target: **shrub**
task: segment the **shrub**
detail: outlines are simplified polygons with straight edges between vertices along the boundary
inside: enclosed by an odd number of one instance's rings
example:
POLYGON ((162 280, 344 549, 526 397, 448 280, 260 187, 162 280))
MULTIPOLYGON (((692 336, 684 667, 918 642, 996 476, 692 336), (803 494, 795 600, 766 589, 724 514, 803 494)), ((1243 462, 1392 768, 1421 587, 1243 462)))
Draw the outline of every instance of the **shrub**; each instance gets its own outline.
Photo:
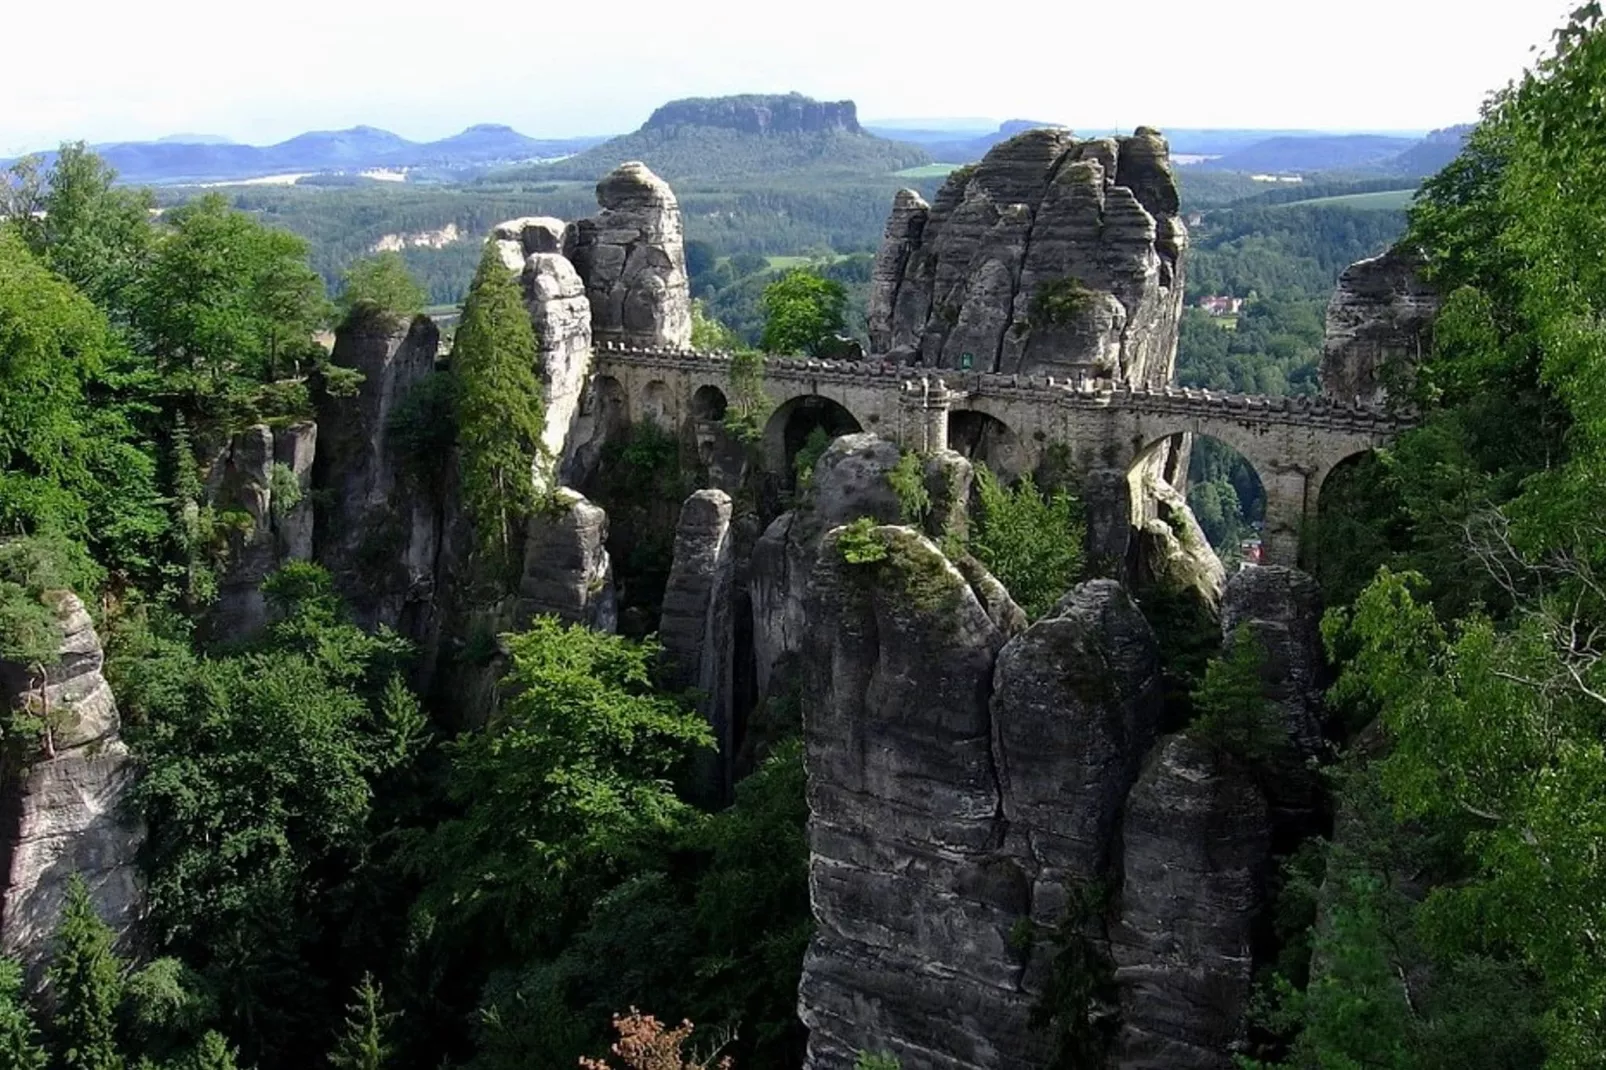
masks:
POLYGON ((1084 527, 1079 502, 1066 491, 1060 489, 1045 497, 1028 474, 1012 488, 1005 487, 985 465, 976 465, 976 491, 981 506, 970 536, 969 550, 996 576, 1031 619, 1044 615, 1076 581, 1082 571, 1084 527))

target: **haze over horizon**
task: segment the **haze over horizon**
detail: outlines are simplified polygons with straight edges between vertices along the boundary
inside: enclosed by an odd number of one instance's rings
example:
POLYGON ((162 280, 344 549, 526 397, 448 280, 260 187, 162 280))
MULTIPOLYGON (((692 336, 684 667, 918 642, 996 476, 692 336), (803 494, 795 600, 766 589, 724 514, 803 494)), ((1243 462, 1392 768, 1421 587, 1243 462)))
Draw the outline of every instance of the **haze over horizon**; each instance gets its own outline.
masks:
MULTIPOLYGON (((0 111, 0 157, 49 148, 64 140, 143 141, 189 130, 262 146, 305 132, 371 124, 420 142, 447 136, 475 123, 505 123, 535 138, 613 134, 635 129, 658 104, 679 97, 795 90, 820 99, 854 99, 861 117, 988 116, 1055 121, 1086 129, 1134 127, 1371 130, 1423 130, 1474 120, 1486 93, 1518 75, 1577 0, 1537 0, 1485 10, 1474 20, 1457 0, 1351 0, 1342 16, 1297 10, 1283 0, 1221 0, 1206 18, 1187 0, 1155 0, 1142 11, 1026 4, 1012 23, 1038 27, 1031 35, 990 40, 984 46, 937 15, 911 29, 904 6, 824 0, 784 28, 785 50, 776 49, 777 26, 735 0, 687 0, 668 21, 660 7, 627 0, 609 9, 614 28, 599 27, 588 8, 557 6, 532 18, 507 0, 487 0, 473 16, 468 49, 427 53, 419 44, 442 39, 443 9, 417 0, 285 0, 267 21, 217 9, 202 0, 153 0, 138 7, 91 0, 68 80, 50 50, 16 50, 7 76, 21 105, 0 111), (1173 42, 1159 60, 1133 64, 1137 40, 1173 42), (653 33, 619 32, 637 16, 653 33), (1065 41, 1067 54, 1035 42, 1065 41), (1011 39, 1022 49, 1003 62, 1011 39)), ((20 40, 44 38, 55 12, 34 4, 11 16, 20 40)))

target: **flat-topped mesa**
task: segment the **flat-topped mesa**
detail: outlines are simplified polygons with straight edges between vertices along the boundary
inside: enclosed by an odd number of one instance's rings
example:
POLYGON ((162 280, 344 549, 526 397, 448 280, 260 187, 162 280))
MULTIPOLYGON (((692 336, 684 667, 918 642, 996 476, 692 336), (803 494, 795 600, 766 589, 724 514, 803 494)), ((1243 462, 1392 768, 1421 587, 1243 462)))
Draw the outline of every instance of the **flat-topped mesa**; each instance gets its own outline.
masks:
POLYGON ((867 315, 873 351, 936 367, 1113 378, 1134 386, 1165 384, 1172 376, 1181 313, 1187 232, 1178 215, 1178 193, 1166 142, 1156 131, 1141 127, 1130 137, 1080 140, 1064 129, 1028 129, 992 148, 979 164, 955 170, 930 205, 908 189, 898 193, 875 267, 867 315))
POLYGON ((726 128, 754 134, 806 133, 835 130, 856 134, 861 132, 854 101, 820 101, 795 93, 770 95, 744 95, 715 98, 691 98, 672 101, 656 109, 644 125, 643 130, 661 130, 683 125, 726 128))
POLYGON ((595 187, 602 211, 596 216, 571 223, 564 233, 563 252, 583 280, 591 311, 592 334, 598 342, 615 341, 633 345, 683 348, 690 345, 691 327, 689 287, 685 261, 682 218, 676 198, 670 186, 640 162, 628 162, 608 174, 595 187))

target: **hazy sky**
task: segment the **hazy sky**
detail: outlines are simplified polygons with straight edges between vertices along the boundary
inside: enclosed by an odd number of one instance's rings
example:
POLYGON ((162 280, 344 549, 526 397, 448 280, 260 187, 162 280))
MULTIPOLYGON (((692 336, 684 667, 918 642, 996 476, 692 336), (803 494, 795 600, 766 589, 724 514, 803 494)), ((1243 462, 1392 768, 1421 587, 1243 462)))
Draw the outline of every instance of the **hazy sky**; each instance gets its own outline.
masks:
POLYGON ((932 3, 883 0, 653 0, 461 0, 139 0, 23 0, 5 14, 6 60, 0 83, 0 155, 52 145, 61 139, 119 140, 198 131, 264 144, 304 131, 369 123, 418 140, 446 135, 475 122, 505 122, 537 137, 620 132, 637 127, 655 105, 673 97, 795 90, 821 98, 857 100, 862 118, 929 116, 1022 117, 1092 128, 1118 126, 1426 129, 1474 118, 1484 93, 1518 74, 1578 0, 1023 0, 1008 4, 932 3))

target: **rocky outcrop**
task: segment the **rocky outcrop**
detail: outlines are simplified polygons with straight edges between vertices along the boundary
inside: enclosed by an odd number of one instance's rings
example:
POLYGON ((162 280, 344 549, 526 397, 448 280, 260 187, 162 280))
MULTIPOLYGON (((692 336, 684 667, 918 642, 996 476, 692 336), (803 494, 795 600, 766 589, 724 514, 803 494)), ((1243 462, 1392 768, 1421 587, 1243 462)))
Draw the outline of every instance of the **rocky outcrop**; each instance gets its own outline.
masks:
POLYGON ((103 653, 99 638, 82 601, 68 592, 51 592, 45 598, 54 607, 62 637, 57 658, 42 668, 0 660, 0 702, 40 718, 47 730, 39 744, 19 747, 14 739, 0 781, 0 877, 0 954, 15 956, 37 969, 47 952, 71 876, 83 877, 98 914, 121 936, 127 936, 140 918, 142 902, 135 861, 144 830, 121 806, 135 776, 134 764, 121 740, 116 702, 102 673, 103 653))
POLYGON ((1024 952, 1010 934, 1029 908, 1030 883, 1016 861, 998 851, 1000 797, 988 702, 994 658, 1004 640, 959 574, 930 542, 909 528, 879 527, 870 534, 887 549, 883 562, 852 565, 842 555, 840 529, 824 536, 813 578, 804 688, 804 720, 810 813, 811 897, 816 923, 800 986, 800 1015, 810 1031, 807 1066, 821 1070, 851 1067, 858 1050, 889 1050, 907 1065, 937 1068, 1044 1065, 1049 1053, 1046 1038, 1027 1027, 1032 998, 1019 987, 1024 952))
POLYGON ((1229 652, 1240 641, 1254 642, 1261 650, 1261 693, 1273 708, 1286 735, 1287 747, 1268 761, 1262 779, 1279 825, 1293 835, 1310 832, 1309 824, 1319 805, 1321 782, 1312 763, 1328 756, 1324 735, 1326 667, 1320 624, 1322 613, 1320 591, 1315 579, 1300 570, 1278 566, 1264 566, 1238 571, 1227 583, 1220 611, 1224 643, 1229 652))
POLYGON ((580 278, 566 257, 554 252, 533 252, 527 258, 521 279, 526 305, 537 342, 536 365, 543 385, 544 417, 542 443, 561 477, 565 462, 571 455, 571 440, 589 378, 592 359, 591 311, 580 278))
POLYGON ((818 101, 796 93, 780 95, 744 95, 715 98, 691 98, 672 101, 655 110, 641 129, 667 131, 679 126, 722 127, 752 134, 770 134, 827 131, 861 133, 853 101, 818 101))
POLYGON ((1261 886, 1270 858, 1270 820, 1265 799, 1250 773, 1218 756, 1212 749, 1184 734, 1167 737, 1156 746, 1127 802, 1122 825, 1122 881, 1110 943, 1120 1000, 1121 1023, 1113 1065, 1125 1070, 1224 1070, 1232 1065, 1230 1048, 1240 1033, 1252 983, 1251 932, 1263 899, 1261 886))
POLYGON ((235 436, 213 460, 206 473, 205 490, 224 543, 218 579, 218 599, 208 612, 207 629, 214 635, 240 639, 261 630, 267 624, 267 607, 259 585, 273 572, 289 561, 310 559, 313 552, 313 512, 310 494, 318 427, 314 422, 304 422, 275 430, 264 424, 254 425, 235 436))
POLYGON ((1084 550, 1088 573, 1095 576, 1118 578, 1126 575, 1128 556, 1133 537, 1133 513, 1131 484, 1126 472, 1116 469, 1098 469, 1085 474, 1081 485, 1085 530, 1084 550))
POLYGON ((732 589, 734 570, 731 497, 722 490, 701 490, 689 496, 682 507, 675 536, 672 564, 663 599, 658 633, 663 649, 665 686, 675 690, 696 690, 699 707, 714 733, 717 748, 716 765, 706 785, 716 797, 728 794, 735 746, 733 714, 733 683, 734 631, 732 589))
POLYGON ((1187 504, 1185 497, 1168 482, 1155 478, 1148 470, 1138 469, 1132 477, 1140 485, 1134 496, 1139 508, 1147 507, 1155 512, 1152 517, 1136 522, 1133 551, 1135 578, 1139 587, 1158 586, 1189 591, 1212 610, 1219 605, 1226 580, 1225 569, 1187 504))
POLYGON ((403 327, 377 314, 346 324, 337 333, 331 362, 364 375, 356 395, 320 394, 317 406, 320 435, 313 467, 315 484, 323 491, 316 509, 316 557, 329 570, 359 623, 370 628, 384 624, 416 637, 418 620, 432 614, 443 522, 438 484, 446 482, 452 454, 409 456, 398 444, 393 421, 404 405, 413 418, 428 419, 435 410, 419 403, 419 391, 429 391, 440 337, 434 323, 422 315, 403 327))
POLYGON ((1323 395, 1344 402, 1376 405, 1384 402, 1390 385, 1408 384, 1412 368, 1431 350, 1433 322, 1441 305, 1438 293, 1423 277, 1425 262, 1419 253, 1401 245, 1379 256, 1357 262, 1343 272, 1329 306, 1319 378, 1323 395))
POLYGON ((596 185, 597 197, 602 210, 597 216, 571 223, 565 231, 563 251, 582 279, 591 308, 592 334, 597 342, 612 341, 636 346, 685 348, 690 345, 691 321, 681 213, 672 189, 642 163, 630 161, 613 170, 596 185))
POLYGON ((816 463, 809 495, 797 509, 783 514, 770 524, 753 549, 748 584, 751 599, 758 694, 764 697, 791 674, 807 633, 817 626, 805 616, 805 594, 819 550, 820 540, 828 530, 863 516, 881 523, 898 523, 903 510, 888 478, 900 458, 897 445, 868 432, 843 436, 833 441, 816 463))
POLYGON ((1074 890, 1089 887, 1107 874, 1117 819, 1161 724, 1160 664, 1155 634, 1122 586, 1114 580, 1093 580, 1074 589, 1050 613, 1004 647, 995 666, 992 708, 1003 817, 1019 843, 1021 866, 1032 878, 1031 921, 1046 932, 1062 924, 1074 890))
POLYGON ((1164 139, 1144 127, 1130 137, 1079 141, 1063 129, 1031 129, 993 147, 979 164, 955 171, 929 207, 911 190, 898 194, 874 271, 867 315, 874 349, 931 366, 1017 373, 1112 377, 1136 385, 1161 385, 1171 380, 1181 308, 1187 235, 1178 213, 1177 191, 1164 139))
POLYGON ((560 487, 551 504, 532 515, 526 527, 524 560, 513 630, 523 629, 535 615, 552 615, 571 623, 580 623, 599 631, 612 632, 617 629, 617 611, 610 558, 606 548, 607 514, 576 491, 560 487))

